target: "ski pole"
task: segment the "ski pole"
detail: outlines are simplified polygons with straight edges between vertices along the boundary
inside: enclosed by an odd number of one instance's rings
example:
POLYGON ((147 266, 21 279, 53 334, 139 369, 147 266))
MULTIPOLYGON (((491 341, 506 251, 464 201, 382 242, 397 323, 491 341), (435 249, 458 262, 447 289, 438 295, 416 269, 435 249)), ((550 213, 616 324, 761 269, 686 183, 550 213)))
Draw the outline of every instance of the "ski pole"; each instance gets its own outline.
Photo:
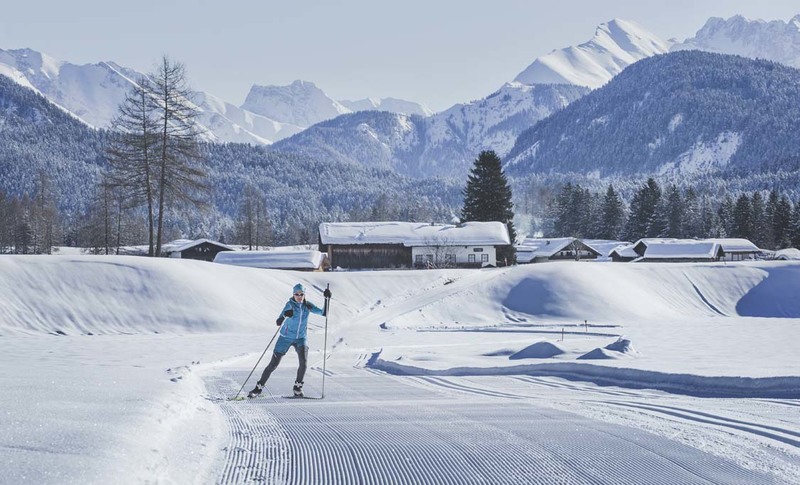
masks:
POLYGON ((234 398, 230 400, 236 400, 241 392, 244 388, 255 370, 258 366, 280 330, 280 326, 271 339, 253 368, 234 398))
MULTIPOLYGON (((326 369, 327 353, 327 340, 328 320, 328 316, 330 304, 330 298, 326 296, 325 303, 325 324, 323 360, 323 371, 322 388, 321 397, 324 398, 325 382, 326 369)), ((326 289, 329 289, 330 285, 331 284, 327 284, 326 289)))

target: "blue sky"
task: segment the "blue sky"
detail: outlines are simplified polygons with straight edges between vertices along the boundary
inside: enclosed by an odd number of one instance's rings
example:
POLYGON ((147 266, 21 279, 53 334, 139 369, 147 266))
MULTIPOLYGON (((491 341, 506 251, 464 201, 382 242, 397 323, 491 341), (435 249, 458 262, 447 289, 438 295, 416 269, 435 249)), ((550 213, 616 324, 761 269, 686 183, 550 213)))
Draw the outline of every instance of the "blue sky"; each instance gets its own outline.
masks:
POLYGON ((494 1, 406 0, 391 3, 378 0, 277 1, 143 0, 123 3, 106 0, 45 0, 5 2, 0 15, 0 49, 28 47, 77 64, 109 60, 147 72, 163 53, 185 64, 192 85, 240 106, 252 84, 287 84, 296 79, 311 81, 338 100, 389 96, 421 102, 436 110, 486 96, 517 75, 538 56, 558 48, 590 40, 597 25, 616 17, 633 21, 664 39, 675 37, 682 40, 693 35, 712 16, 727 18, 738 13, 752 19, 787 21, 800 12, 798 3, 782 0, 756 3, 751 0, 649 2, 640 0, 494 1))

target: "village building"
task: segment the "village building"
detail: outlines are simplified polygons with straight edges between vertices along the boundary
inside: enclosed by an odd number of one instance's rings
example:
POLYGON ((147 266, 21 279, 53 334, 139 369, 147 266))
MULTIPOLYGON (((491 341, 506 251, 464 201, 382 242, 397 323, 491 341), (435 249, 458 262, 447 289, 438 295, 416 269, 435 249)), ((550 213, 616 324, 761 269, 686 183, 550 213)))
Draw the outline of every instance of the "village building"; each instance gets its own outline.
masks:
POLYGON ((729 261, 735 261, 754 260, 758 258, 762 252, 756 245, 747 239, 741 238, 714 238, 712 239, 706 239, 703 241, 710 241, 719 243, 725 253, 724 260, 729 261))
POLYGON ((715 241, 707 240, 656 239, 642 239, 633 244, 633 250, 640 256, 633 262, 712 262, 724 259, 725 253, 720 243, 715 241))
POLYGON ((443 224, 400 222, 343 222, 339 223, 321 223, 319 229, 320 251, 326 252, 332 268, 357 269, 473 267, 497 266, 497 247, 511 245, 507 226, 500 222, 470 222, 458 224, 443 224))
POLYGON ((800 249, 794 248, 786 248, 774 252, 773 259, 787 261, 800 260, 800 249))
POLYGON ((174 258, 201 260, 210 262, 214 260, 218 253, 225 251, 233 251, 234 248, 218 242, 205 239, 189 240, 181 239, 164 244, 161 249, 162 256, 174 258))
POLYGON ((559 260, 592 260, 597 258, 601 255, 597 250, 578 239, 570 237, 566 238, 525 238, 522 243, 516 246, 517 254, 517 260, 518 264, 536 263, 559 260))
POLYGON ((327 268, 327 255, 317 250, 296 251, 282 250, 273 250, 269 251, 237 251, 221 252, 217 254, 214 260, 215 263, 254 268, 305 271, 322 271, 327 268))
POLYGON ((640 257, 634 249, 634 245, 630 243, 626 243, 628 244, 623 244, 616 247, 609 252, 608 257, 614 262, 629 262, 634 260, 640 257))

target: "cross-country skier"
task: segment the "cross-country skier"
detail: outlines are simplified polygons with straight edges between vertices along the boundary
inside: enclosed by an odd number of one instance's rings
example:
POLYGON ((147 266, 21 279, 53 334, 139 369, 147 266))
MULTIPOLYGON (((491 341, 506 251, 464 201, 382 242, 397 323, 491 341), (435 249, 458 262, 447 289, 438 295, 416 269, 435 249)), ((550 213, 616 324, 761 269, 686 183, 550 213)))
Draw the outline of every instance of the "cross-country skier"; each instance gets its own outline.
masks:
MULTIPOLYGON (((303 381, 307 366, 308 347, 306 341, 306 334, 308 317, 310 313, 314 313, 325 316, 325 311, 305 299, 305 287, 299 283, 293 287, 293 295, 286 304, 276 322, 280 328, 280 336, 276 342, 273 355, 270 362, 264 370, 260 379, 257 383, 255 388, 249 392, 248 397, 252 398, 260 394, 271 374, 278 366, 282 358, 291 347, 295 347, 299 360, 299 365, 293 389, 294 396, 303 397, 303 381)), ((330 290, 326 289, 323 294, 326 300, 332 297, 330 290)))

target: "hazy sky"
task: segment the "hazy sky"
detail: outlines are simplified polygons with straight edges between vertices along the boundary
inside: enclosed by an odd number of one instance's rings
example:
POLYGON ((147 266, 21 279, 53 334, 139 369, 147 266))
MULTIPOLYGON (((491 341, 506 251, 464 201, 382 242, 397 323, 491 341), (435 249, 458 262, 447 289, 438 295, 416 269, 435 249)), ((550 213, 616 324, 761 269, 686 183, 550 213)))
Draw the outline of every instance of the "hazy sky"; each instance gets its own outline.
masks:
POLYGON ((678 0, 654 2, 643 0, 526 0, 404 0, 392 2, 381 0, 225 0, 140 0, 125 3, 112 0, 5 0, 0 11, 0 50, 28 47, 77 64, 110 60, 141 71, 149 71, 162 53, 185 63, 192 86, 240 106, 252 84, 287 84, 298 78, 313 82, 334 99, 358 99, 368 97, 395 97, 424 103, 438 111, 457 103, 485 97, 528 66, 535 58, 551 50, 588 41, 598 24, 616 17, 631 20, 664 39, 673 37, 683 40, 694 35, 710 16, 727 18, 738 13, 752 19, 787 20, 800 13, 800 4, 796 1, 710 0, 678 0))

